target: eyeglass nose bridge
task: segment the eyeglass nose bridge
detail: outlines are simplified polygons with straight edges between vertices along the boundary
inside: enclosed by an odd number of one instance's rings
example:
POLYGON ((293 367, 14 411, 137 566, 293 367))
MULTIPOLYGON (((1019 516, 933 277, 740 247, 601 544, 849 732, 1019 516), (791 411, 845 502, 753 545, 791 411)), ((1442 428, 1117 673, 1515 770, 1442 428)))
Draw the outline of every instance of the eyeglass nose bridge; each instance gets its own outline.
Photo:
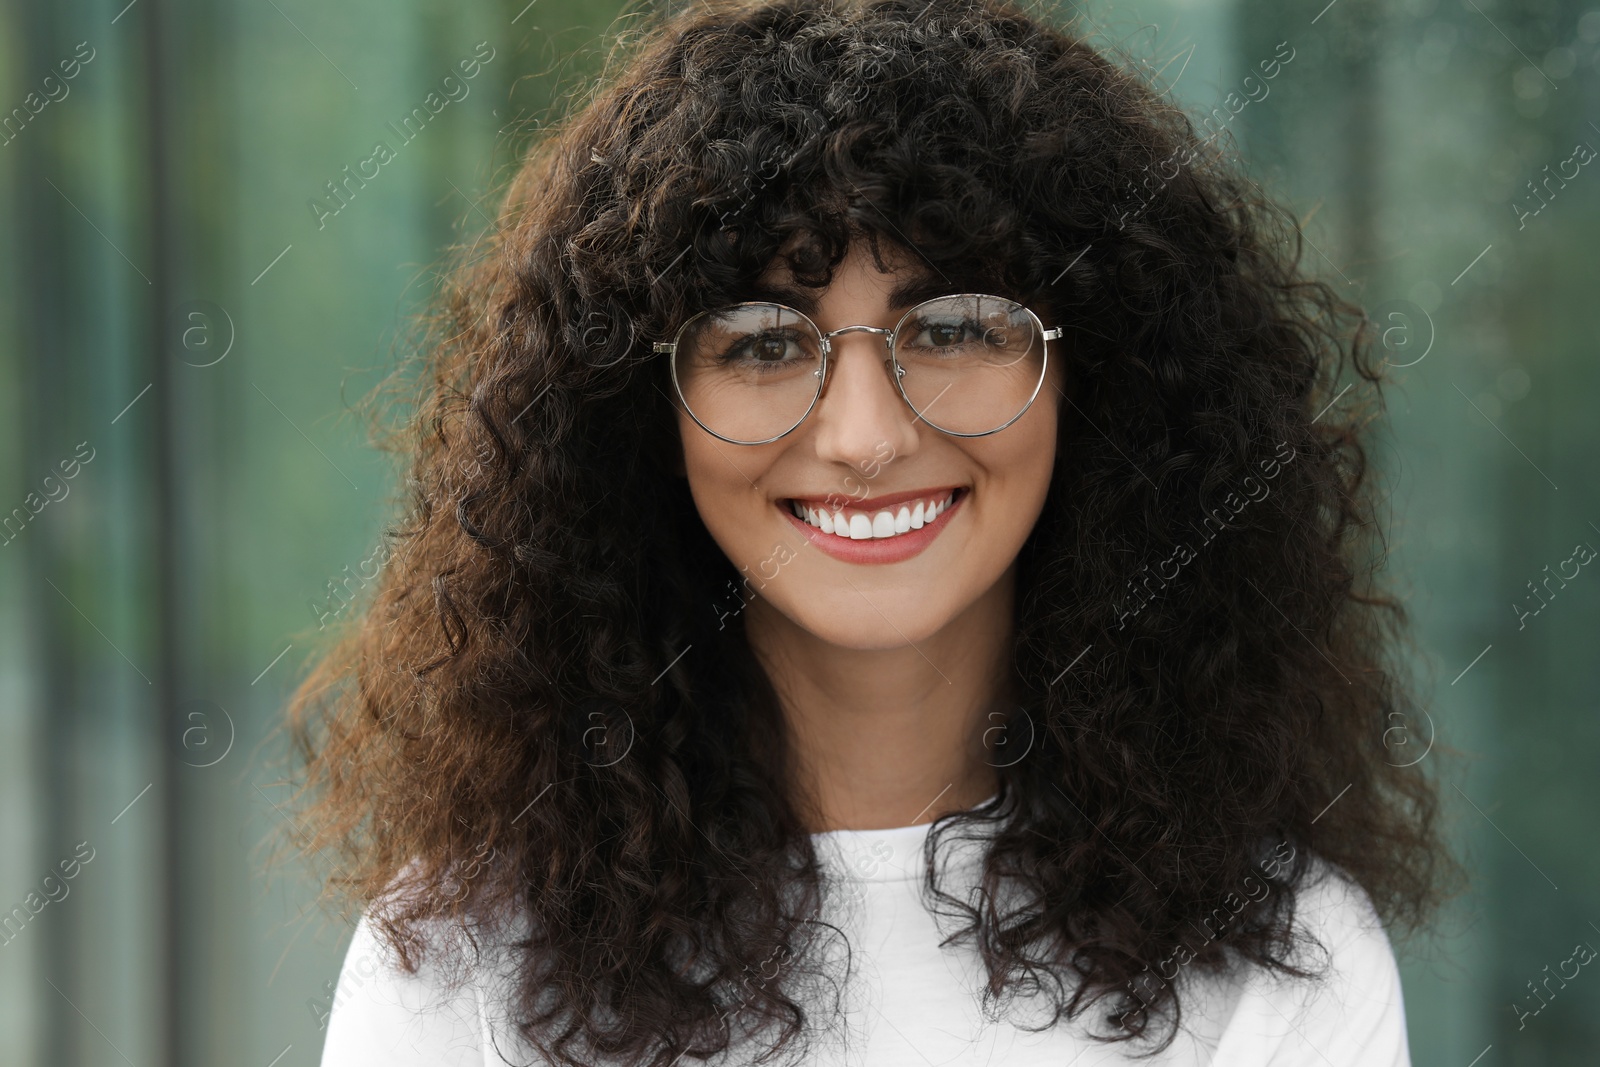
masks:
POLYGON ((849 332, 865 332, 884 337, 889 353, 889 358, 884 361, 892 364, 897 379, 904 376, 905 371, 894 359, 894 330, 857 324, 849 325, 821 334, 822 350, 824 357, 824 365, 811 373, 822 380, 830 367, 833 353, 832 337, 849 332))
POLYGON ((894 330, 864 325, 848 325, 826 333, 822 335, 825 348, 831 348, 831 339, 835 336, 852 331, 873 333, 892 341, 894 330))

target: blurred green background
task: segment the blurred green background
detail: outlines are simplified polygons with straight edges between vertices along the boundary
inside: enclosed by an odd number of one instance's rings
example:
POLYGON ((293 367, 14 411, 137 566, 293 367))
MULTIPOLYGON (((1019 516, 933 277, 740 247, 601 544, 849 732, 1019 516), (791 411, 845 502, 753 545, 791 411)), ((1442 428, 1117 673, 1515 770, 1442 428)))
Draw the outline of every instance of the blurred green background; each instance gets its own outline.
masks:
MULTIPOLYGON (((262 877, 263 838, 285 820, 274 725, 332 607, 328 584, 370 570, 396 480, 348 408, 402 353, 407 317, 427 300, 444 247, 486 229, 498 190, 533 130, 582 95, 613 37, 639 24, 606 1, 3 0, 0 24, 0 516, 12 516, 0 534, 0 910, 26 907, 0 943, 0 1058, 6 1065, 315 1065, 349 926, 314 909, 306 880, 262 877), (492 56, 409 141, 393 132, 460 61, 492 56), (327 191, 381 139, 396 155, 336 203, 327 191), (66 862, 75 876, 42 907, 44 878, 66 862)), ((1531 989, 1584 942, 1599 946, 1600 721, 1594 714, 1600 578, 1548 583, 1583 542, 1600 546, 1597 492, 1600 175, 1576 146, 1600 147, 1600 9, 1569 0, 1102 1, 1047 8, 1138 63, 1198 118, 1217 108, 1251 171, 1306 223, 1308 263, 1382 325, 1397 382, 1376 459, 1387 488, 1390 573, 1416 619, 1415 667, 1429 717, 1395 726, 1392 760, 1435 766, 1474 882, 1429 941, 1401 951, 1414 1063, 1458 1066, 1594 1063, 1600 1043, 1600 978, 1581 972, 1534 1017, 1531 989), (1262 97, 1243 77, 1293 50, 1262 97)))

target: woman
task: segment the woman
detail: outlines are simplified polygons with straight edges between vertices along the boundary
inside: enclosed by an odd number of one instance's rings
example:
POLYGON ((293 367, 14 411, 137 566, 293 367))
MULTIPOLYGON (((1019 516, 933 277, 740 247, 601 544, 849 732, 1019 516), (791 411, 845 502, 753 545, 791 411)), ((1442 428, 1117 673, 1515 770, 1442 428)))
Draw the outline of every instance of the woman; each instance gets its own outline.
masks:
POLYGON ((1333 402, 1342 370, 1377 383, 1359 310, 1299 273, 1294 221, 1233 172, 1173 106, 1070 34, 995 0, 718 2, 693 6, 631 44, 600 92, 529 155, 508 191, 498 230, 462 259, 429 346, 417 413, 393 446, 410 454, 414 514, 399 528, 374 601, 301 688, 290 717, 306 767, 304 816, 339 888, 364 908, 327 1022, 324 1063, 1071 1063, 1145 1056, 1158 1063, 1407 1064, 1399 975, 1383 925, 1416 928, 1456 867, 1439 845, 1429 783, 1383 744, 1413 707, 1389 658, 1402 613, 1371 581, 1377 561, 1356 398, 1333 402))

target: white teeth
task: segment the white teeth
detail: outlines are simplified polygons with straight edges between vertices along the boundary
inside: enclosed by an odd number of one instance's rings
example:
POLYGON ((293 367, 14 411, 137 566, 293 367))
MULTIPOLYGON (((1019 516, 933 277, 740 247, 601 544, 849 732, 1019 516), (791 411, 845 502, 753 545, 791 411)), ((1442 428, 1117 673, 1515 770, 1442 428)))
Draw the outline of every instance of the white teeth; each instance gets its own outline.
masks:
POLYGON ((831 511, 823 508, 813 508, 791 501, 791 510, 810 525, 830 534, 855 540, 891 538, 918 529, 933 522, 948 509, 954 498, 953 490, 934 502, 923 501, 882 509, 871 514, 857 511, 847 514, 843 509, 831 511))

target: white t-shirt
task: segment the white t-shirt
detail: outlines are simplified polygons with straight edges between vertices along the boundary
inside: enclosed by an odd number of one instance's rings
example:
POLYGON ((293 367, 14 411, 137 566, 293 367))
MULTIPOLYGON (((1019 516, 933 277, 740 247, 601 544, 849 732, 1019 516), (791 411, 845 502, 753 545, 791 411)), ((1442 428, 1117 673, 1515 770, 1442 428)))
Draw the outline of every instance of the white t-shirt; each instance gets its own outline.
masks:
MULTIPOLYGON (((814 835, 823 867, 844 891, 830 898, 830 918, 848 932, 853 972, 832 1025, 843 1040, 816 1044, 811 1064, 901 1067, 985 1064, 1025 1067, 1138 1063, 1149 1044, 1096 1042, 1084 1028, 1101 1007, 1038 1033, 1016 1027, 1011 1019, 1036 1028, 1044 1016, 1009 1014, 987 1020, 980 1009, 981 964, 970 941, 941 948, 939 942, 957 927, 924 905, 922 848, 931 824, 881 830, 843 830, 814 835)), ((1401 986, 1392 947, 1366 893, 1336 867, 1314 860, 1314 872, 1297 897, 1296 921, 1328 950, 1296 956, 1302 965, 1325 979, 1289 979, 1250 965, 1220 979, 1180 966, 1172 979, 1182 997, 1182 1026, 1165 1052, 1142 1060, 1151 1067, 1410 1067, 1401 986)), ((445 990, 431 955, 414 976, 400 969, 363 914, 340 972, 321 1062, 322 1067, 471 1067, 544 1063, 507 1023, 505 999, 494 992, 511 972, 505 958, 460 988, 445 990)), ((942 887, 961 901, 963 884, 975 886, 982 844, 957 839, 963 828, 951 827, 941 838, 942 887)), ((738 1047, 711 1063, 740 1064, 738 1047)))

